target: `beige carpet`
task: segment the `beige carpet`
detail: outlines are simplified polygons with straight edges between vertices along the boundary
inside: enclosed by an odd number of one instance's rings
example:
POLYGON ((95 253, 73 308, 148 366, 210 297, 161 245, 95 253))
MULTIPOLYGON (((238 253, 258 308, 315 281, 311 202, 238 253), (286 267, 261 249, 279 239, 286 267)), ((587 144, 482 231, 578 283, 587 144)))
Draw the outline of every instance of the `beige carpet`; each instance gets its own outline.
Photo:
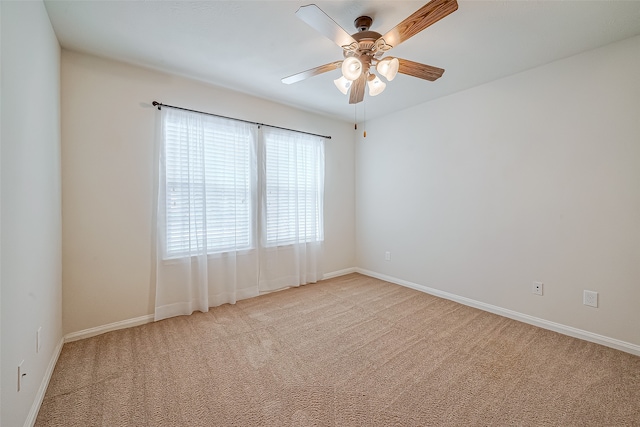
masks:
POLYGON ((355 274, 214 308, 210 311, 118 331, 64 345, 35 425, 40 426, 371 426, 490 425, 624 426, 640 425, 640 357, 551 332, 362 275, 355 274))

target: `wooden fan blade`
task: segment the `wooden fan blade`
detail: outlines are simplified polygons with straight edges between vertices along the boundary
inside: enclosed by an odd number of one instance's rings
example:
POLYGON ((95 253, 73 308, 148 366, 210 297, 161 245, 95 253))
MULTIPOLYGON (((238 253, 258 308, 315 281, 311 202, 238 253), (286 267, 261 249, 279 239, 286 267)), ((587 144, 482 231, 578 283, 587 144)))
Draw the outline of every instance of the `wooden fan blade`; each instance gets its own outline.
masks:
POLYGON ((398 58, 399 62, 399 67, 398 72, 404 74, 423 79, 431 81, 435 81, 442 76, 445 70, 444 69, 415 62, 404 59, 398 58))
POLYGON ((458 5, 456 0, 433 0, 428 3, 419 9, 391 30, 381 37, 388 46, 395 47, 451 13, 458 9, 458 5))
POLYGON ((349 104, 356 104, 363 101, 364 97, 366 82, 367 78, 366 73, 362 73, 359 78, 354 81, 353 82, 350 89, 350 93, 349 104))
POLYGON ((286 77, 281 80, 284 84, 290 84, 330 71, 334 70, 340 67, 343 61, 337 61, 332 63, 327 64, 308 70, 286 77))
POLYGON ((300 7, 296 13, 299 18, 313 28, 334 42, 341 47, 347 46, 356 42, 350 35, 322 10, 314 4, 300 7))

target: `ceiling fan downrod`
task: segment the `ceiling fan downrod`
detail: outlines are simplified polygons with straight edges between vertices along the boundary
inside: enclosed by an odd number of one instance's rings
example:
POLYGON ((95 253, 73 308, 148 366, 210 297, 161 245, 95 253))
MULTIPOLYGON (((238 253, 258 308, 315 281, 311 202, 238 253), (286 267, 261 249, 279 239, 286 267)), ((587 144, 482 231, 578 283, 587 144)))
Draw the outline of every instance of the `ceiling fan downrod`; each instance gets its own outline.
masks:
POLYGON ((368 31, 372 24, 373 20, 371 17, 367 16, 360 16, 354 20, 354 25, 358 31, 359 32, 361 32, 368 31))

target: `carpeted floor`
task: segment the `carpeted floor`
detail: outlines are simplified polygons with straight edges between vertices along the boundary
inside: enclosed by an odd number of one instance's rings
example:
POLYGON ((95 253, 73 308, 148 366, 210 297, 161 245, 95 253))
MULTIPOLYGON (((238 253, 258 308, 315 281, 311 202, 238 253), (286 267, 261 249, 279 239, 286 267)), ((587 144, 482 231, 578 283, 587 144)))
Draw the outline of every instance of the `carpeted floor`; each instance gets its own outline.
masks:
POLYGON ((640 426, 640 357, 551 332, 366 276, 354 274, 214 308, 209 311, 109 333, 64 345, 35 426, 368 426, 491 425, 640 426))

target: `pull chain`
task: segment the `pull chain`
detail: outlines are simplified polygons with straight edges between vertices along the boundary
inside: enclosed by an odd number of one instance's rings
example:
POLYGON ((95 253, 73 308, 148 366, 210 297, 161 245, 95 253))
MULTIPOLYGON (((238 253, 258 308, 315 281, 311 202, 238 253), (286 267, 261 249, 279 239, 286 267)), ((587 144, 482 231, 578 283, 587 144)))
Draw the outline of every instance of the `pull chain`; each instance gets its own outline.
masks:
POLYGON ((357 130, 357 104, 354 104, 354 129, 357 130))
POLYGON ((363 136, 365 139, 367 135, 366 130, 366 103, 363 98, 363 127, 364 129, 363 136))

